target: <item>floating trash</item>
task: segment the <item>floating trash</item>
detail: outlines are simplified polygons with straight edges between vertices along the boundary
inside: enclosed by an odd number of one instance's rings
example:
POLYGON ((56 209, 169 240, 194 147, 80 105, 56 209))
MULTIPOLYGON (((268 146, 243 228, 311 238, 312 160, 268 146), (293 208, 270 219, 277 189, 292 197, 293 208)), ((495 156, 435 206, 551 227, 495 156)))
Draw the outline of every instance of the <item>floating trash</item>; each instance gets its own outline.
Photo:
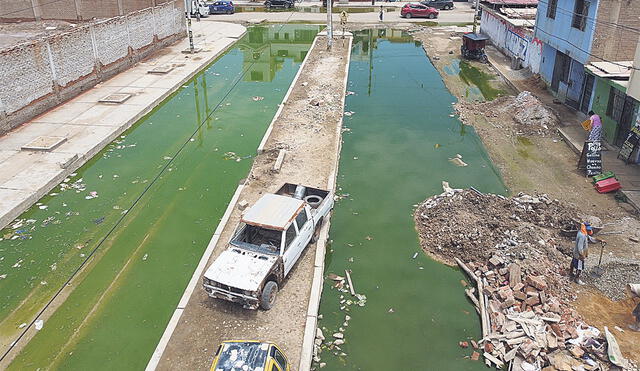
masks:
POLYGON ((254 101, 260 101, 264 100, 264 97, 260 96, 253 96, 252 99, 254 101))

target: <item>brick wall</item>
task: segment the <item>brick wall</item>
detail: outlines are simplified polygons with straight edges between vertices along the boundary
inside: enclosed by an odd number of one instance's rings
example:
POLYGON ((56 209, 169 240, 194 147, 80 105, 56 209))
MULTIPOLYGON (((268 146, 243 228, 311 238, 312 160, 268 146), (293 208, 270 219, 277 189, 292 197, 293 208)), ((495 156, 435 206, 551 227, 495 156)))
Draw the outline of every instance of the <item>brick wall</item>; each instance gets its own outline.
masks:
POLYGON ((183 11, 174 1, 133 13, 125 17, 118 17, 78 27, 69 32, 56 35, 0 50, 0 130, 1 134, 72 97, 119 72, 128 68, 154 51, 184 37, 185 31, 183 11))
MULTIPOLYGON (((125 15, 145 9, 174 1, 170 0, 53 0, 0 0, 0 19, 12 21, 25 20, 55 19, 62 20, 90 20, 96 18, 108 18, 125 15)), ((180 9, 185 7, 181 4, 179 4, 180 9)))
POLYGON ((639 33, 612 24, 617 24, 638 29, 640 28, 640 1, 632 0, 600 0, 597 12, 595 29, 591 52, 590 62, 606 60, 613 61, 633 61, 635 52, 639 37, 639 33))

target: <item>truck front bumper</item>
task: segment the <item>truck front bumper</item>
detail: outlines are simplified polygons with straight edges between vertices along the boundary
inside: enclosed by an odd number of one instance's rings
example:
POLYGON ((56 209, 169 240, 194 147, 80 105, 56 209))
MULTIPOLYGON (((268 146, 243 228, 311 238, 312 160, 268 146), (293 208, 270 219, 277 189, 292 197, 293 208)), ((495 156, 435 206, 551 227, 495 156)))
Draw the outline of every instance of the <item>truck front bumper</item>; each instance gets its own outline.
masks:
POLYGON ((203 284, 204 288, 210 297, 220 299, 237 303, 242 304, 244 308, 253 310, 258 309, 259 305, 259 299, 253 296, 246 295, 229 291, 224 289, 206 284, 203 284))

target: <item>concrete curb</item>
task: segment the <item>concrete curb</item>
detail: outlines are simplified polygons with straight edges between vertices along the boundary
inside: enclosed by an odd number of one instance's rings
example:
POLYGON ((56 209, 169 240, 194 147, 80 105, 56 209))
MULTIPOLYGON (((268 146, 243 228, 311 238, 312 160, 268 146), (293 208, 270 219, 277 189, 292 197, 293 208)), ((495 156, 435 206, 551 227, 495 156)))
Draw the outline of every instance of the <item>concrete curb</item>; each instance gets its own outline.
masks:
POLYGON ((300 76, 303 69, 308 61, 308 57, 315 46, 317 41, 318 37, 316 36, 296 74, 293 79, 291 84, 276 112, 266 131, 264 136, 257 149, 258 154, 262 153, 275 123, 279 117, 284 107, 288 100, 292 90, 300 76))
POLYGON ((114 131, 93 147, 84 154, 79 154, 78 159, 74 161, 68 166, 57 176, 45 185, 36 191, 27 199, 2 216, 0 216, 0 228, 4 228, 16 218, 56 187, 62 179, 66 178, 87 162, 114 140, 136 123, 140 119, 153 110, 160 103, 178 90, 181 86, 207 67, 212 62, 231 48, 235 44, 237 40, 244 36, 247 32, 246 26, 243 33, 238 38, 224 37, 235 40, 224 47, 219 51, 203 61, 203 63, 192 71, 185 77, 164 93, 150 104, 146 106, 137 114, 121 126, 114 128, 114 131))
POLYGON ((200 276, 202 275, 219 239, 222 232, 227 223, 244 187, 244 184, 238 186, 209 243, 191 279, 176 308, 158 344, 145 369, 147 371, 151 371, 156 369, 175 329, 184 310, 189 300, 199 281, 200 276))
MULTIPOLYGON (((316 254, 314 264, 314 271, 308 307, 300 361, 298 368, 299 371, 309 371, 312 365, 314 344, 317 326, 317 320, 319 308, 323 285, 324 264, 326 249, 326 244, 330 228, 330 213, 321 228, 316 249, 316 254)), ((336 187, 342 141, 341 137, 344 115, 342 114, 337 130, 336 153, 337 154, 334 169, 329 178, 327 188, 334 191, 336 187)), ((350 62, 353 37, 349 35, 348 54, 346 62, 344 84, 346 90, 348 85, 348 75, 350 62)), ((342 96, 342 105, 344 108, 346 96, 346 92, 342 96)))

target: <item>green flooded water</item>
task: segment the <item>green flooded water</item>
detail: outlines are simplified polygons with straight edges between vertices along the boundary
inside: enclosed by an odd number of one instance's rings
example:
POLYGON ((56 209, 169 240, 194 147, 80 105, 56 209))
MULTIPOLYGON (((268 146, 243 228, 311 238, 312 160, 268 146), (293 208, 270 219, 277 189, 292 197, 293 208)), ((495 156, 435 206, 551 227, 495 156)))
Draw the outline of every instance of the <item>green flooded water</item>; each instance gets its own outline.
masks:
POLYGON ((444 72, 449 75, 458 75, 461 80, 467 85, 466 96, 467 99, 492 100, 500 96, 505 94, 505 91, 494 87, 491 82, 494 80, 494 77, 482 71, 465 60, 455 59, 448 65, 443 68, 444 72))
POLYGON ((239 182, 249 171, 257 146, 318 31, 318 26, 274 26, 252 27, 236 46, 191 80, 78 171, 3 231, 0 245, 0 321, 2 355, 23 330, 20 325, 32 323, 34 317, 85 261, 84 269, 69 283, 70 294, 10 365, 9 369, 138 370, 144 368, 239 182))
POLYGON ((460 271, 433 261, 420 250, 412 216, 413 206, 429 196, 443 192, 441 181, 447 181, 454 187, 475 187, 481 191, 501 193, 507 191, 474 130, 451 116, 454 98, 446 88, 440 75, 426 57, 423 49, 405 34, 389 30, 356 32, 349 74, 349 90, 356 94, 347 97, 345 111, 355 112, 343 122, 346 128, 341 156, 337 192, 346 196, 336 204, 331 222, 330 237, 332 241, 325 262, 325 272, 345 276, 345 269, 351 270, 356 292, 367 296, 363 307, 349 302, 357 299, 332 287, 334 282, 325 279, 320 311, 323 317, 318 324, 328 339, 342 328, 346 342, 339 351, 325 348, 319 356, 326 366, 321 370, 486 370, 483 362, 466 359, 473 351, 458 347, 458 341, 480 338, 479 318, 465 297, 461 281, 465 278, 460 271), (458 154, 462 155, 468 167, 458 167, 448 160, 458 154), (351 317, 345 327, 345 314, 351 317))

